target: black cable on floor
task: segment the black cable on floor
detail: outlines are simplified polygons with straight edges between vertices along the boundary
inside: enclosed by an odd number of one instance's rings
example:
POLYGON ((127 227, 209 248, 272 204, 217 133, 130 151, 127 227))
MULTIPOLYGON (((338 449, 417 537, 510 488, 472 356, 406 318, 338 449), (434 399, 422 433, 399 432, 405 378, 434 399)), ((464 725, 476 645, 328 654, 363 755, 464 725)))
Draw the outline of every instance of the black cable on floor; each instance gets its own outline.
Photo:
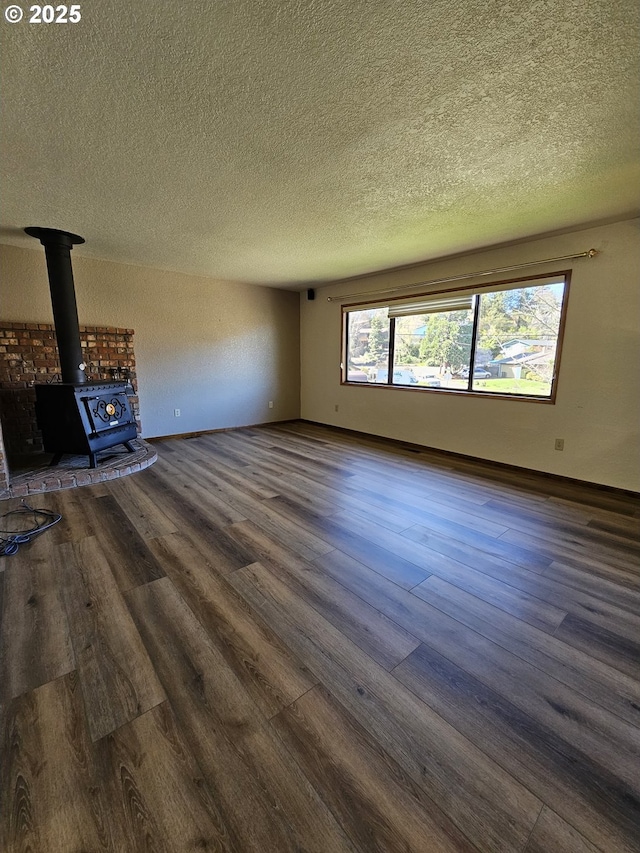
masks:
POLYGON ((34 525, 31 529, 9 530, 0 530, 0 556, 7 556, 15 554, 21 545, 27 544, 36 536, 50 528, 61 520, 61 515, 50 510, 31 508, 23 499, 22 506, 1 515, 0 520, 15 515, 23 515, 32 514, 34 525))

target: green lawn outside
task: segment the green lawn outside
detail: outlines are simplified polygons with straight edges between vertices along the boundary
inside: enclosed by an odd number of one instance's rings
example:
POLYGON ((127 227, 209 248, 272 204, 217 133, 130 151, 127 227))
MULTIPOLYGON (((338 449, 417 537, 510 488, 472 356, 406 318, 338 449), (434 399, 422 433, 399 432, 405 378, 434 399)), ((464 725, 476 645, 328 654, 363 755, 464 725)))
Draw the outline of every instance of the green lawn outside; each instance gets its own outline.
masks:
MULTIPOLYGON (((496 393, 530 395, 543 396, 549 396, 550 392, 550 384, 546 382, 535 380, 520 380, 509 378, 494 379, 476 379, 473 384, 473 390, 486 391, 490 391, 496 393)), ((452 379, 448 387, 452 389, 467 389, 467 384, 466 380, 452 379)))

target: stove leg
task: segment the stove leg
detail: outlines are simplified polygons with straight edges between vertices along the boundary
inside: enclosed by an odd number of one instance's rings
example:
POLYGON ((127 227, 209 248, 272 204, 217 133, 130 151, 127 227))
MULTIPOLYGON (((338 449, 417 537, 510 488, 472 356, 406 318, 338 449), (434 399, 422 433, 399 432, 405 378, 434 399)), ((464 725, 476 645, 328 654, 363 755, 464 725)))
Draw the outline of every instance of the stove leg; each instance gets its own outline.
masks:
POLYGON ((94 470, 97 466, 97 454, 93 452, 89 452, 89 459, 90 465, 89 467, 94 470))
POLYGON ((50 468, 58 465, 61 460, 61 459, 64 454, 61 452, 54 454, 52 459, 49 464, 50 468))
POLYGON ((130 452, 136 452, 136 450, 131 444, 129 441, 123 442, 123 443, 126 449, 130 452))

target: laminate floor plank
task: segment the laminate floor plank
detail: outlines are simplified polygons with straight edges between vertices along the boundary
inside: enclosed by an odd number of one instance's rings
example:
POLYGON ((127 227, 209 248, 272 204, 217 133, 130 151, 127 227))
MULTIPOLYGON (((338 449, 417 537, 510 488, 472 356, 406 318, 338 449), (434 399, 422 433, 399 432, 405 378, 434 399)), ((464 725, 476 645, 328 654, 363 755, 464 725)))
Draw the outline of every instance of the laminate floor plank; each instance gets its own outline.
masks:
POLYGON ((177 528, 171 517, 161 511, 157 503, 149 498, 147 494, 139 487, 139 477, 123 477, 108 483, 108 490, 128 516, 130 522, 144 539, 152 538, 176 532, 177 528))
POLYGON ((325 474, 331 474, 342 477, 345 475, 345 471, 341 463, 327 460, 324 455, 316 455, 313 457, 302 450, 298 450, 294 449, 289 446, 273 447, 272 451, 282 458, 288 460, 291 465, 300 467, 304 470, 309 471, 315 470, 325 474))
POLYGON ((330 459, 339 463, 341 449, 332 442, 314 438, 307 434, 303 435, 296 430, 287 430, 287 423, 282 423, 244 429, 235 434, 244 441, 248 439, 253 447, 263 451, 273 448, 289 447, 308 455, 311 449, 313 456, 330 459))
MULTIPOLYGON (((615 512, 622 516, 639 517, 638 496, 591 486, 587 483, 575 483, 552 479, 543 486, 550 500, 557 499, 564 499, 596 509, 615 512)), ((531 472, 530 478, 535 481, 536 477, 535 472, 531 472)), ((539 484, 537 488, 543 488, 539 484)))
POLYGON ((370 853, 472 853, 477 850, 417 784, 412 782, 402 769, 331 695, 321 684, 306 694, 272 720, 274 727, 307 776, 326 802, 358 849, 370 853))
POLYGON ((245 462, 248 470, 257 468, 277 475, 278 471, 285 473, 289 473, 289 466, 285 465, 280 461, 276 462, 269 451, 274 447, 274 443, 267 438, 264 434, 260 437, 245 430, 238 430, 228 432, 217 437, 218 441, 222 441, 226 447, 231 448, 235 454, 245 462))
POLYGON ((262 498, 270 498, 283 494, 304 506, 312 509, 322 515, 329 515, 336 511, 333 501, 328 500, 320 495, 320 488, 316 488, 316 484, 301 480, 300 476, 287 469, 287 463, 275 465, 266 460, 264 453, 260 447, 247 449, 247 439, 240 436, 233 437, 232 434, 227 434, 224 439, 238 449, 234 450, 247 462, 246 476, 254 486, 259 484, 264 490, 262 498))
MULTIPOLYGON (((453 546, 465 546, 474 550, 480 555, 486 554, 493 557, 497 557, 532 571, 541 573, 551 565, 553 558, 529 549, 507 542, 502 538, 491 537, 458 524, 423 513, 418 523, 403 531, 404 536, 418 542, 431 545, 432 543, 447 541, 453 546)), ((433 544, 433 548, 444 553, 443 546, 433 544)))
POLYGON ((297 475, 283 472, 279 474, 263 473, 259 476, 261 482, 271 487, 273 493, 268 497, 275 497, 283 495, 293 502, 321 515, 332 515, 336 510, 335 503, 319 496, 318 491, 315 487, 311 488, 297 475))
POLYGON ((419 645, 419 641, 408 632, 344 587, 319 572, 316 566, 304 560, 268 538, 250 522, 241 522, 230 529, 256 555, 257 561, 266 566, 282 580, 290 585, 321 614, 347 637, 383 667, 389 670, 419 645))
MULTIPOLYGON (((368 488, 361 485, 353 484, 350 480, 341 484, 340 488, 347 493, 361 498, 382 510, 389 512, 407 519, 407 527, 414 525, 422 524, 428 517, 425 503, 421 506, 415 506, 410 502, 388 494, 380 485, 376 486, 370 484, 368 488)), ((454 523, 435 517, 435 522, 445 527, 449 526, 454 523)), ((468 531, 468 536, 474 532, 468 528, 461 528, 468 531)))
POLYGON ((2 767, 2 813, 6 816, 1 849, 6 853, 29 850, 39 853, 69 853, 80 850, 136 851, 153 850, 162 853, 183 853, 203 850, 234 851, 210 793, 197 764, 177 728, 166 702, 92 745, 84 717, 84 709, 78 677, 75 671, 11 701, 7 712, 2 767))
POLYGON ((619 549, 595 548, 591 542, 581 541, 576 536, 572 542, 561 542, 544 536, 542 531, 537 535, 514 529, 509 529, 500 536, 501 540, 546 555, 554 561, 566 562, 583 567, 595 574, 635 590, 640 588, 637 574, 638 560, 634 554, 623 555, 619 549))
MULTIPOLYGON (((289 444, 281 446, 277 446, 268 440, 261 444, 273 458, 277 459, 291 469, 305 469, 312 470, 323 476, 329 474, 343 473, 337 464, 325 460, 324 455, 320 457, 316 455, 312 457, 299 452, 289 444)), ((201 444, 203 448, 208 447, 210 442, 223 453, 227 453, 237 459, 239 464, 246 467, 247 463, 239 456, 235 455, 235 450, 224 447, 225 438, 216 435, 202 437, 201 444)))
MULTIPOLYGON (((244 514, 236 510, 216 492, 209 488, 207 469, 189 459, 182 458, 178 461, 173 459, 163 459, 160 465, 156 464, 144 484, 145 488, 157 498, 160 492, 164 512, 170 512, 174 519, 176 514, 175 503, 177 498, 184 507, 183 517, 189 518, 194 512, 198 516, 205 514, 208 520, 219 528, 224 529, 227 525, 245 518, 244 514)), ((177 532, 178 524, 176 528, 173 532, 177 532)))
MULTIPOLYGON (((390 531, 381 531, 368 521, 339 514, 332 518, 352 532, 377 543, 429 573, 433 574, 460 586, 479 598, 495 605, 528 623, 552 631, 559 626, 566 614, 564 610, 474 569, 407 537, 390 531)), ((510 579, 513 572, 510 566, 504 574, 510 579)))
MULTIPOLYGON (((403 536, 418 542, 430 550, 448 557, 534 598, 539 599, 562 611, 573 613, 592 623, 606 627, 614 627, 623 636, 634 639, 640 631, 640 616, 629 610, 631 596, 623 589, 600 580, 584 576, 584 572, 579 575, 583 582, 569 585, 553 578, 557 575, 554 568, 549 566, 549 572, 534 571, 517 564, 438 534, 421 532, 411 529, 403 531, 403 536)), ((436 573, 438 564, 434 563, 436 573)))
POLYGON ((317 472, 301 468, 295 471, 299 476, 303 476, 313 483, 317 482, 339 491, 348 496, 364 502, 368 506, 376 508, 382 512, 387 512, 406 520, 406 526, 418 523, 422 517, 421 511, 407 503, 391 499, 384 493, 371 488, 367 489, 352 484, 353 475, 346 466, 344 476, 335 475, 320 477, 317 472))
MULTIPOLYGON (((230 523, 240 520, 250 519, 256 524, 275 537, 285 542, 304 558, 312 558, 332 550, 332 546, 299 524, 283 517, 283 515, 275 511, 270 500, 259 500, 251 497, 235 486, 209 473, 205 475, 208 488, 216 492, 238 515, 230 523)), ((255 559, 241 550, 240 545, 235 541, 235 547, 243 557, 242 565, 250 564, 255 559)), ((226 531, 222 531, 225 541, 233 541, 226 531)), ((192 467, 195 477, 199 471, 192 467)), ((234 564, 230 570, 241 567, 234 564)), ((199 526, 194 533, 200 534, 199 526)))
POLYGON ((373 455, 367 460, 357 459, 350 465, 355 474, 354 483, 360 482, 368 488, 378 488, 380 480, 384 479, 390 492, 402 498, 407 495, 420 500, 419 507, 426 497, 430 502, 441 503, 446 507, 474 510, 482 506, 496 495, 491 490, 480 487, 467 478, 462 490, 459 478, 448 472, 442 473, 435 471, 431 468, 426 469, 417 467, 414 460, 397 467, 390 463, 383 474, 380 469, 380 460, 373 455))
POLYGON ((297 422, 268 428, 272 434, 279 431, 292 433, 297 436, 303 435, 315 442, 326 442, 332 447, 356 448, 361 456, 377 458, 382 466, 387 459, 407 461, 414 460, 413 464, 457 477, 462 489, 465 479, 481 487, 489 486, 497 494, 503 493, 508 497, 525 496, 529 502, 552 502, 586 510, 638 518, 640 510, 637 496, 617 493, 577 482, 565 482, 542 476, 534 472, 518 468, 499 467, 485 461, 458 457, 435 450, 414 446, 406 446, 402 443, 363 434, 351 434, 326 425, 308 422, 297 422))
POLYGON ((349 487, 347 482, 322 483, 303 474, 296 473, 292 476, 307 490, 316 491, 334 506, 334 513, 342 511, 357 514, 385 528, 400 532, 415 524, 420 515, 409 507, 407 512, 395 509, 392 511, 384 501, 375 496, 372 501, 369 495, 349 487))
POLYGON ((110 816, 110 804, 97 788, 93 771, 92 746, 84 717, 84 710, 77 673, 70 672, 11 701, 7 706, 3 722, 2 758, 0 762, 2 831, 0 835, 0 848, 6 853, 50 853, 73 853, 84 850, 95 852, 114 850, 113 837, 119 831, 110 816))
MULTIPOLYGON (((640 853, 640 503, 638 496, 299 420, 156 441, 157 463, 132 477, 26 498, 29 504, 62 512, 60 523, 0 563, 0 850, 37 853, 179 853, 206 849, 220 853, 450 853, 640 853)), ((20 498, 3 502, 3 512, 21 505, 20 498)))
MULTIPOLYGON (((417 467, 415 455, 404 463, 400 463, 394 456, 389 455, 385 460, 384 480, 388 489, 419 498, 429 497, 447 503, 454 500, 453 506, 467 503, 471 506, 481 504, 496 496, 490 489, 485 489, 467 479, 463 497, 461 493, 460 484, 451 480, 451 474, 437 472, 433 468, 423 469, 417 467)), ((379 453, 368 456, 359 448, 357 454, 347 450, 337 451, 330 446, 323 447, 323 457, 342 465, 355 475, 376 488, 381 477, 379 453)))
POLYGON ((464 459, 455 462, 470 475, 477 475, 497 484, 507 484, 526 490, 534 500, 536 496, 549 501, 569 501, 573 504, 584 508, 611 511, 624 515, 632 516, 637 512, 638 506, 637 497, 575 481, 563 481, 562 479, 548 478, 533 471, 492 465, 488 462, 464 459))
POLYGON ((145 541, 115 498, 111 494, 86 502, 85 506, 91 527, 95 532, 95 539, 108 563, 121 591, 149 582, 164 576, 163 570, 158 564, 149 550, 145 541))
POLYGON ((504 519, 505 525, 509 528, 532 534, 569 547, 579 548, 586 546, 593 552, 601 552, 604 558, 608 553, 625 561, 635 560, 635 566, 640 562, 640 544, 630 536, 620 536, 614 532, 600 530, 592 524, 592 518, 588 523, 568 519, 562 516, 556 507, 549 507, 547 511, 542 511, 538 508, 528 509, 515 508, 503 500, 490 500, 477 512, 490 518, 497 514, 504 519))
POLYGON ((90 516, 87 511, 87 503, 101 495, 100 491, 95 492, 95 487, 82 487, 82 489, 74 489, 62 490, 51 494, 51 499, 56 512, 60 513, 62 517, 60 522, 52 529, 53 539, 58 543, 76 541, 80 538, 85 537, 95 536, 96 530, 93 526, 90 516))
POLYGON ((640 616, 640 591, 635 575, 630 575, 631 583, 621 583, 621 575, 608 578, 593 574, 589 565, 569 564, 563 561, 553 561, 544 572, 545 577, 569 587, 588 592, 597 598, 640 616))
POLYGON ((495 576, 501 578, 508 575, 516 568, 537 574, 542 573, 551 563, 550 558, 540 557, 532 552, 510 546, 501 547, 500 540, 489 539, 485 540, 486 548, 482 548, 470 541, 464 541, 465 537, 457 538, 446 533, 427 528, 422 525, 413 525, 401 531, 404 537, 421 544, 433 551, 443 554, 463 563, 491 574, 491 567, 499 567, 502 571, 495 576))
POLYGON ((620 538, 624 538, 636 544, 640 538, 640 518, 634 518, 622 517, 613 513, 600 513, 593 515, 587 526, 604 533, 612 533, 620 538))
POLYGON ((596 659, 602 661, 632 677, 637 676, 640 671, 640 633, 636 635, 635 640, 623 637, 613 631, 589 623, 572 614, 568 614, 554 633, 557 638, 574 647, 583 650, 596 659))
MULTIPOLYGON (((336 446, 350 452, 350 458, 367 463, 369 470, 378 471, 383 467, 387 471, 414 479, 426 478, 427 481, 440 482, 457 487, 463 498, 471 490, 477 497, 479 502, 500 495, 508 499, 521 498, 530 504, 536 503, 543 504, 549 499, 547 494, 539 493, 521 483, 522 475, 498 479, 489 463, 474 464, 470 459, 459 460, 452 456, 416 446, 405 446, 400 442, 392 442, 363 435, 347 436, 329 428, 331 433, 329 445, 329 453, 336 446)), ((306 429, 306 424, 296 425, 295 430, 309 436, 315 434, 306 429)))
POLYGON ((485 752, 546 803, 553 803, 557 812, 576 826, 586 836, 605 850, 632 851, 640 828, 640 811, 636 792, 574 745, 570 744, 550 726, 531 715, 430 647, 422 645, 394 670, 394 675, 427 704, 474 742, 481 742, 485 752))
POLYGON ((557 637, 557 633, 553 636, 499 611, 465 591, 433 576, 412 591, 414 595, 429 603, 552 677, 636 726, 640 725, 640 684, 637 679, 630 676, 557 637))
POLYGON ((332 693, 346 710, 356 717, 366 730, 480 850, 492 852, 522 849, 539 814, 541 802, 440 717, 433 712, 308 605, 291 592, 280 580, 258 563, 233 573, 229 581, 275 625, 284 641, 296 647, 306 664, 317 673, 323 683, 330 683, 332 693))
MULTIPOLYGON (((438 614, 421 608, 419 600, 423 599, 439 611, 489 640, 505 651, 541 669, 550 676, 591 698, 600 705, 633 725, 640 726, 640 683, 618 671, 569 646, 547 633, 528 625, 433 576, 408 593, 347 555, 335 551, 315 561, 316 565, 417 637, 428 642, 430 625, 441 623, 438 614)), ((452 623, 444 622, 445 627, 456 628, 452 623)), ((470 637, 473 645, 473 634, 462 635, 470 637)))
MULTIPOLYGON (((205 475, 209 473, 216 476, 217 480, 227 483, 241 490, 247 495, 257 500, 271 497, 277 494, 271 486, 266 486, 257 478, 249 461, 240 460, 244 463, 241 467, 213 458, 205 446, 196 446, 196 441, 187 441, 188 461, 192 466, 197 465, 205 475)), ((180 460, 180 466, 174 466, 174 470, 181 468, 186 458, 182 456, 180 460)))
MULTIPOLYGON (((550 851, 556 851, 564 853, 600 853, 600 848, 597 848, 583 837, 570 825, 545 805, 525 849, 525 853, 550 853, 550 851)), ((612 848, 607 848, 613 852, 612 848)))
POLYGON ((181 493, 169 487, 163 490, 163 478, 150 468, 142 473, 147 475, 142 483, 142 487, 149 490, 150 495, 157 494, 163 511, 171 513, 175 519, 179 531, 190 537, 194 537, 206 543, 212 557, 221 571, 232 571, 251 562, 252 558, 241 549, 236 542, 229 537, 225 531, 226 524, 222 525, 210 518, 208 512, 195 503, 187 501, 181 493), (157 483, 161 487, 155 492, 157 483))
MULTIPOLYGON (((428 577, 429 573, 389 550, 347 529, 332 517, 323 517, 302 508, 286 498, 280 496, 269 501, 269 506, 280 516, 313 531, 316 536, 327 544, 326 553, 336 548, 357 555, 371 568, 396 582, 408 590, 428 577)), ((319 554, 311 555, 311 559, 319 554)))
MULTIPOLYGON (((5 573, 3 568, 0 572, 0 641, 3 635, 2 632, 2 624, 4 620, 4 591, 5 573)), ((3 700, 0 697, 0 704, 3 700)))
MULTIPOLYGON (((0 501, 0 531, 0 535, 15 533, 30 529, 34 523, 33 516, 28 512, 23 515, 15 515, 4 517, 8 513, 15 510, 29 508, 46 510, 52 512, 59 512, 58 504, 56 499, 61 492, 55 493, 38 493, 29 495, 24 498, 13 498, 0 501)), ((63 519, 48 531, 48 540, 54 539, 58 542, 64 523, 63 519)), ((0 556, 0 572, 13 563, 13 555, 0 556)))
POLYGON ((606 632, 611 632, 616 636, 634 643, 640 638, 640 617, 628 611, 598 600, 587 603, 583 601, 576 605, 570 601, 564 609, 570 614, 577 617, 593 629, 602 629, 606 632))
MULTIPOLYGON (((0 505, 2 508, 2 515, 22 507, 25 501, 33 508, 46 508, 53 495, 52 493, 37 493, 24 498, 16 497, 3 499, 0 505)), ((1 526, 6 532, 14 529, 13 523, 3 517, 1 526)), ((5 558, 0 558, 1 562, 5 558)))
POLYGON ((173 534, 150 542, 157 558, 165 568, 168 576, 198 619, 234 674, 266 717, 271 717, 314 686, 318 681, 280 641, 274 632, 230 585, 216 572, 215 568, 195 544, 180 534, 173 534))
POLYGON ((267 440, 261 442, 265 455, 269 456, 270 460, 275 463, 286 466, 286 470, 306 476, 314 481, 318 481, 329 485, 351 479, 352 473, 343 461, 325 461, 325 453, 311 455, 303 450, 299 452, 292 450, 288 443, 283 443, 267 440))
POLYGON ((241 469, 246 463, 232 451, 227 450, 219 445, 215 435, 205 435, 191 438, 187 440, 191 448, 187 448, 187 452, 198 453, 204 449, 209 459, 228 466, 235 470, 241 469))
POLYGON ((413 633, 429 645, 501 695, 509 697, 510 701, 542 724, 556 731, 574 748, 586 751, 605 768, 624 779, 630 787, 639 786, 637 793, 640 803, 640 780, 637 774, 637 767, 640 762, 640 742, 636 728, 555 679, 536 666, 518 657, 502 646, 473 631, 454 625, 455 619, 441 621, 442 611, 429 609, 422 612, 422 625, 413 627, 413 633))
MULTIPOLYGON (((357 444, 348 435, 335 433, 332 438, 315 429, 313 424, 301 422, 297 424, 283 424, 271 425, 253 431, 252 437, 263 445, 277 448, 283 446, 294 446, 305 454, 311 449, 315 449, 315 455, 328 456, 341 464, 350 460, 366 458, 368 438, 363 436, 364 440, 357 448, 357 453, 353 453, 357 444)), ((396 457, 389 457, 390 462, 396 461, 396 457)))
POLYGON ((333 545, 318 535, 316 531, 299 523, 297 519, 285 516, 275 508, 271 499, 247 513, 249 520, 261 528, 268 534, 281 541, 305 559, 312 559, 333 549, 333 545))
POLYGON ((286 422, 267 424, 255 427, 246 427, 239 431, 244 436, 250 438, 252 442, 261 444, 268 440, 273 444, 292 443, 307 450, 312 447, 316 452, 324 452, 335 450, 336 444, 331 441, 327 441, 325 437, 315 437, 307 427, 312 425, 301 422, 286 422))
POLYGON ((351 516, 361 518, 372 522, 384 528, 400 533, 412 524, 411 520, 368 503, 364 500, 335 488, 311 481, 302 475, 294 474, 290 479, 300 488, 307 491, 315 491, 332 509, 331 515, 341 512, 348 512, 351 516))
MULTIPOLYGON (((301 447, 308 447, 311 442, 321 443, 323 452, 341 453, 349 454, 350 458, 368 459, 377 457, 390 465, 401 467, 406 463, 407 458, 418 459, 424 450, 413 445, 407 445, 402 442, 389 442, 376 436, 360 433, 356 435, 319 424, 306 421, 295 423, 282 423, 264 428, 265 433, 274 437, 285 435, 288 441, 306 442, 301 447)), ((441 466, 443 470, 451 470, 451 458, 445 460, 444 456, 440 455, 441 466)))
POLYGON ((65 603, 86 710, 87 721, 92 740, 98 740, 161 702, 166 698, 100 545, 95 538, 84 538, 74 545, 67 543, 58 546, 60 573, 59 582, 64 590, 65 603))
POLYGON ((640 521, 640 502, 638 493, 604 489, 584 483, 576 495, 558 494, 549 494, 547 499, 551 503, 563 506, 570 505, 581 505, 587 508, 589 512, 598 517, 611 518, 615 516, 621 520, 626 519, 640 521), (603 505, 601 501, 602 494, 606 499, 608 505, 603 505))
POLYGON ((354 849, 339 825, 249 697, 169 580, 165 578, 126 593, 139 628, 160 675, 179 723, 199 761, 205 778, 211 789, 223 821, 237 842, 237 849, 247 853, 269 851, 296 852, 302 849, 311 853, 335 853, 354 849), (178 669, 175 661, 183 662, 178 669))
POLYGON ((111 805, 112 815, 108 822, 115 834, 113 849, 117 851, 156 851, 164 853, 197 853, 204 850, 219 853, 234 853, 241 848, 225 824, 212 792, 204 779, 202 772, 177 724, 169 703, 163 702, 105 737, 93 746, 93 762, 95 769, 94 785, 99 785, 105 799, 111 805))
POLYGON ((0 636, 0 701, 5 702, 74 670, 76 665, 64 603, 62 587, 52 557, 52 540, 47 538, 48 531, 21 548, 15 555, 4 558, 6 565, 4 573, 4 614, 0 636))
POLYGON ((546 519, 551 526, 568 524, 579 529, 588 528, 590 522, 598 517, 606 517, 619 518, 618 514, 610 513, 591 507, 585 507, 572 502, 563 502, 553 501, 549 496, 542 493, 532 494, 528 488, 522 488, 516 491, 512 489, 502 492, 500 487, 492 482, 489 489, 490 495, 489 499, 484 503, 482 512, 489 512, 498 517, 502 509, 506 507, 513 515, 537 520, 543 523, 546 519))
POLYGON ((506 531, 507 525, 494 521, 499 515, 495 514, 493 521, 474 513, 489 499, 489 495, 484 495, 474 498, 473 493, 468 494, 458 489, 458 497, 455 496, 455 489, 441 486, 440 482, 406 482, 403 476, 394 477, 382 472, 365 474, 358 470, 350 481, 352 486, 376 492, 383 492, 390 498, 406 504, 419 511, 426 511, 445 519, 453 521, 488 535, 497 536, 506 531))

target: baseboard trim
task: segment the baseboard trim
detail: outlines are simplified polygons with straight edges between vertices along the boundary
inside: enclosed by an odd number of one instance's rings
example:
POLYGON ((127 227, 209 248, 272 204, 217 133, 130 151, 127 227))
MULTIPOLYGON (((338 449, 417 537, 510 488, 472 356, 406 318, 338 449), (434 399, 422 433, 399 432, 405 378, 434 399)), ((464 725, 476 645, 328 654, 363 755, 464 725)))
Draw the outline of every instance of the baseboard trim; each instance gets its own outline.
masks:
POLYGON ((299 422, 306 423, 327 428, 355 436, 362 436, 386 443, 416 451, 444 457, 451 457, 469 461, 488 468, 497 467, 506 471, 519 472, 525 475, 541 477, 561 483, 593 489, 627 498, 640 499, 640 493, 612 486, 565 476, 511 464, 482 458, 467 454, 435 448, 428 446, 357 430, 350 429, 316 421, 300 418, 299 422))
POLYGON ((281 420, 241 425, 230 427, 175 434, 171 434, 151 437, 145 437, 144 441, 152 443, 168 440, 172 440, 196 438, 200 436, 246 429, 262 427, 287 423, 296 422, 301 419, 295 418, 288 418, 281 420))

